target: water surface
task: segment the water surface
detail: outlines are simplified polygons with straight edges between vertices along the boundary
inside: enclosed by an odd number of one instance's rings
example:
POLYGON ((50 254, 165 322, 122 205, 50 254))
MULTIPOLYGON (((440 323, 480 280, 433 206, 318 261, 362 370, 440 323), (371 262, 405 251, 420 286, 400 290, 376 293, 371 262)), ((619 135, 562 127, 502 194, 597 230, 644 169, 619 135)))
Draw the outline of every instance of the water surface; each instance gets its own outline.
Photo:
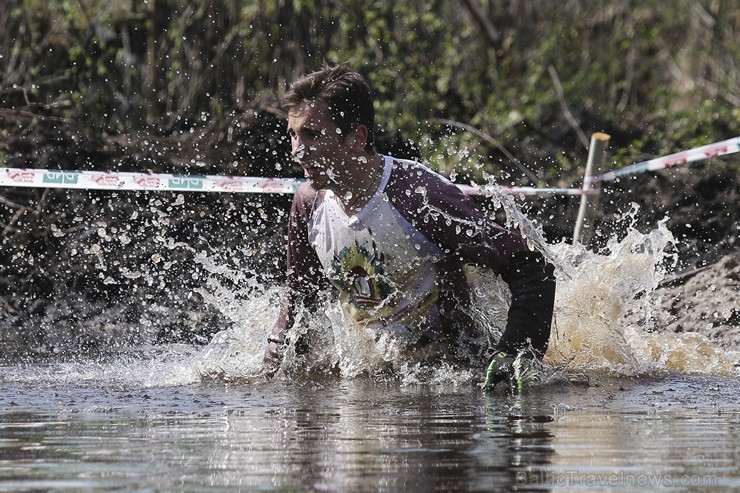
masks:
POLYGON ((70 373, 70 366, 58 367, 0 368, 0 491, 77 491, 110 490, 166 491, 418 491, 643 490, 703 491, 740 488, 740 384, 737 379, 704 375, 668 374, 658 377, 611 377, 590 374, 590 386, 555 381, 516 397, 504 391, 484 393, 474 385, 446 384, 409 384, 394 380, 382 382, 364 378, 306 378, 301 381, 284 379, 268 383, 227 383, 215 380, 172 385, 149 386, 122 378, 92 379, 79 383, 52 376, 70 373), (30 376, 48 376, 46 383, 30 376))

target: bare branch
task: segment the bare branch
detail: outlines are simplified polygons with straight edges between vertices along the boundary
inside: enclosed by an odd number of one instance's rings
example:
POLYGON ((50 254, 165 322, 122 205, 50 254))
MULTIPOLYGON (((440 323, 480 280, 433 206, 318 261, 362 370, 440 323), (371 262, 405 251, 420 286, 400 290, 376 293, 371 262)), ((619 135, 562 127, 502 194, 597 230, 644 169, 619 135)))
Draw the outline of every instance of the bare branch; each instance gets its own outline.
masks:
POLYGON ((561 104, 562 109, 565 117, 568 122, 575 131, 584 148, 589 148, 589 141, 586 135, 580 127, 578 122, 569 109, 565 100, 563 90, 559 78, 555 69, 552 65, 548 65, 547 69, 552 79, 561 104))
POLYGON ((26 207, 26 206, 19 204, 16 203, 8 199, 1 195, 0 196, 0 203, 4 204, 10 208, 18 209, 22 209, 26 207))
POLYGON ((478 24, 481 29, 486 35, 492 44, 498 44, 501 39, 501 35, 491 22, 483 8, 477 0, 464 0, 471 14, 478 24))
POLYGON ((10 109, 0 108, 0 114, 14 115, 34 119, 41 119, 46 120, 63 122, 68 123, 72 121, 72 120, 65 118, 52 116, 42 115, 28 111, 24 110, 16 109, 10 109))
POLYGON ((468 131, 488 142, 492 144, 501 152, 522 172, 531 180, 533 184, 537 184, 539 180, 535 174, 527 168, 517 159, 493 137, 470 125, 460 122, 439 118, 434 118, 429 121, 431 121, 457 127, 468 131))

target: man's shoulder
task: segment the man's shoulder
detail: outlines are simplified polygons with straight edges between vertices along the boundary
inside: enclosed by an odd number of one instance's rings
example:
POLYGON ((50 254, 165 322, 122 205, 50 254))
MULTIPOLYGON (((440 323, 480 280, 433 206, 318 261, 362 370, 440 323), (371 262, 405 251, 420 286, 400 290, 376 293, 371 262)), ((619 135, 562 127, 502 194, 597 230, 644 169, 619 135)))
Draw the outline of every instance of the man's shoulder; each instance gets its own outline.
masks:
POLYGON ((471 198, 463 193, 461 189, 447 178, 418 162, 405 160, 395 160, 393 168, 387 189, 387 194, 390 200, 407 220, 413 219, 423 211, 432 210, 444 213, 433 217, 445 220, 450 217, 465 218, 471 220, 481 220, 481 213, 471 198))
POLYGON ((397 189, 414 191, 423 190, 425 194, 442 194, 443 196, 456 195, 459 193, 458 187, 449 180, 420 162, 412 160, 391 157, 392 166, 391 171, 391 178, 388 185, 397 189))
POLYGON ((387 156, 391 162, 392 170, 394 173, 404 175, 402 174, 426 173, 428 172, 433 173, 428 167, 416 160, 393 157, 394 156, 387 156))

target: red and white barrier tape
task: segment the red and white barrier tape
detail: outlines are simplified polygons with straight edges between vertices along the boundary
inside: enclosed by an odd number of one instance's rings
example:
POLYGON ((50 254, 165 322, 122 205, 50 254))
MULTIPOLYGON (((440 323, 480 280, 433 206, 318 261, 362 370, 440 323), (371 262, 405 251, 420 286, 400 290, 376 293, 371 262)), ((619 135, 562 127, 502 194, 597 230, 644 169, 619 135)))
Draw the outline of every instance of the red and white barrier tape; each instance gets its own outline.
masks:
MULTIPOLYGON (((0 186, 97 190, 144 191, 172 191, 293 194, 304 180, 291 178, 208 176, 123 172, 81 171, 56 171, 52 169, 0 168, 0 186)), ((507 194, 528 196, 543 195, 599 195, 598 187, 590 189, 590 185, 611 181, 620 177, 679 165, 694 161, 735 153, 740 150, 740 136, 730 139, 638 163, 585 180, 586 189, 517 187, 496 187, 507 194)), ((467 195, 489 195, 495 187, 487 185, 480 186, 459 184, 459 188, 467 195)))
MULTIPOLYGON (((304 180, 288 178, 276 178, 184 175, 123 172, 79 171, 57 171, 41 169, 9 168, 0 168, 0 186, 17 187, 58 188, 92 190, 149 191, 227 192, 236 193, 272 193, 285 194, 294 193, 304 180)), ((545 195, 550 194, 579 195, 584 192, 579 189, 519 187, 499 187, 504 193, 527 195, 545 195)), ((459 188, 468 195, 482 195, 490 193, 494 187, 465 185, 460 184, 459 188)), ((589 194, 598 194, 597 190, 585 192, 589 194)))
POLYGON ((284 178, 209 176, 121 172, 81 171, 58 171, 39 169, 11 168, 0 168, 0 186, 60 188, 73 189, 139 191, 178 191, 211 192, 264 193, 294 193, 300 184, 300 180, 284 178))
POLYGON ((645 161, 631 165, 621 169, 608 172, 590 179, 590 184, 612 181, 620 177, 630 175, 677 166, 691 162, 734 153, 740 151, 740 136, 684 151, 645 161))
POLYGON ((489 195, 495 190, 499 190, 507 194, 514 195, 523 195, 527 196, 544 195, 599 195, 600 189, 588 189, 588 190, 564 188, 542 188, 526 187, 504 186, 493 186, 487 185, 479 186, 459 184, 457 186, 467 195, 489 195))

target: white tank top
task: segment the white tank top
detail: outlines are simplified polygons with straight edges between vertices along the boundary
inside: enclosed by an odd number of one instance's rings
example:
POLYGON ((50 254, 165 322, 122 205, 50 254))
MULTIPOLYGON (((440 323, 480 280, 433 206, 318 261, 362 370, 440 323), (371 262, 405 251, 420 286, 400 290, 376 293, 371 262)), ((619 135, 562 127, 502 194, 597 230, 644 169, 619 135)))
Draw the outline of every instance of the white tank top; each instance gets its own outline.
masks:
POLYGON ((378 189, 366 205, 356 215, 348 216, 343 210, 332 192, 328 190, 315 208, 308 224, 308 238, 318 257, 328 279, 338 288, 345 313, 358 322, 391 326, 396 324, 411 325, 422 319, 438 299, 438 288, 435 282, 436 274, 434 263, 443 257, 442 250, 409 224, 385 195, 384 190, 391 173, 391 158, 385 157, 384 174, 378 189))

